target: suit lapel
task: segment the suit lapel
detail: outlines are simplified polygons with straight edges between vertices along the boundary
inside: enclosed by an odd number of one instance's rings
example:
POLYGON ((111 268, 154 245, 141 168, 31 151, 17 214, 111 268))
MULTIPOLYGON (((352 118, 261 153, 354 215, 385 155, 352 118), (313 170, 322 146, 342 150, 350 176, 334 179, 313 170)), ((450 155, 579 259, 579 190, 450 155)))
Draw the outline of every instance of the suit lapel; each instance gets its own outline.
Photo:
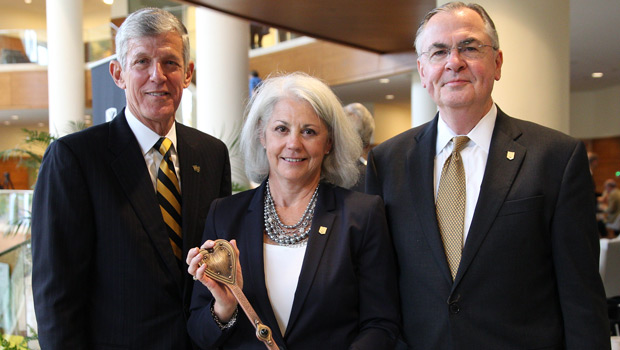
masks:
POLYGON ((238 246, 242 255, 245 253, 247 260, 241 262, 245 291, 253 291, 255 294, 251 304, 263 322, 272 329, 274 341, 279 344, 283 344, 283 340, 282 336, 278 330, 278 326, 276 318, 270 303, 265 281, 263 239, 264 218, 263 215, 263 204, 265 185, 264 181, 261 186, 257 188, 248 208, 248 213, 243 219, 244 223, 240 226, 247 231, 239 233, 238 246))
POLYGON ((204 228, 204 222, 198 222, 199 213, 198 212, 201 208, 199 204, 201 199, 202 187, 206 182, 201 180, 201 170, 207 172, 206 164, 201 164, 198 155, 200 151, 191 141, 184 125, 176 123, 177 139, 177 149, 179 162, 181 183, 182 209, 183 254, 184 258, 187 254, 188 250, 200 244, 201 235, 204 228))
POLYGON ((322 183, 320 187, 309 237, 295 295, 290 317, 287 328, 286 333, 294 326, 304 305, 305 301, 316 276, 324 250, 331 235, 335 233, 333 223, 336 216, 332 212, 335 208, 335 193, 331 190, 331 185, 322 183), (318 230, 325 231, 322 235, 318 230))
POLYGON ((474 258, 491 227, 500 209, 504 202, 525 157, 526 148, 515 141, 522 133, 499 108, 493 134, 486 166, 478 200, 464 249, 458 273, 455 280, 455 286, 459 282, 474 258))
POLYGON ((110 124, 110 134, 108 146, 115 157, 111 162, 111 166, 136 215, 141 222, 148 236, 165 263, 174 280, 180 283, 181 279, 181 272, 171 249, 164 222, 157 201, 156 194, 139 145, 128 124, 123 110, 110 124))
POLYGON ((452 276, 446 258, 445 252, 438 227, 435 209, 434 182, 434 161, 436 150, 437 127, 438 115, 436 115, 432 122, 419 134, 416 137, 417 144, 415 148, 409 151, 407 156, 408 176, 411 180, 412 188, 412 197, 413 205, 410 207, 412 214, 416 219, 424 234, 436 261, 448 283, 452 283, 452 276))

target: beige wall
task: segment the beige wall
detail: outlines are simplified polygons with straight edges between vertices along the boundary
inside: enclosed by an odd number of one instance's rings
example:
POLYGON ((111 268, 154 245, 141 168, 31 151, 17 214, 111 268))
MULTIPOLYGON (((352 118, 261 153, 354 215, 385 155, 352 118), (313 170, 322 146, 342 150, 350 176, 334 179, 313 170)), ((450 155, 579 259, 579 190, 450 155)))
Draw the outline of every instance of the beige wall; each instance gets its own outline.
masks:
POLYGON ((373 114, 374 112, 375 123, 374 144, 378 144, 394 136, 407 130, 411 127, 411 119, 410 104, 375 104, 373 114))
POLYGON ((570 134, 575 137, 584 139, 587 138, 599 138, 620 135, 620 85, 616 85, 608 88, 598 90, 578 92, 571 93, 570 110, 570 134))
MULTIPOLYGON (((0 135, 3 135, 0 138, 0 150, 5 150, 19 147, 20 148, 25 148, 24 141, 26 134, 22 130, 22 126, 8 126, 2 125, 0 128, 0 135)), ((47 132, 48 130, 47 126, 42 127, 28 127, 29 129, 34 130, 43 131, 47 132)), ((31 150, 36 151, 42 155, 45 150, 40 148, 31 150)))

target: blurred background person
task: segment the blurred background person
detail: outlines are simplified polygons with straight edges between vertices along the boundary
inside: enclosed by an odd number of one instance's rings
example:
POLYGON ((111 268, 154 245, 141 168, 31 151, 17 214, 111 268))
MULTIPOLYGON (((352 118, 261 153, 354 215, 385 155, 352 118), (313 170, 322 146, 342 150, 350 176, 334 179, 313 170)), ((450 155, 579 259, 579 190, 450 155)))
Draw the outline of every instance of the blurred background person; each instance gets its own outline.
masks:
POLYGON ((251 70, 250 74, 249 75, 249 97, 251 98, 258 87, 261 84, 262 80, 259 75, 259 73, 255 70, 251 70))
POLYGON ((350 189, 357 191, 364 192, 366 167, 367 162, 366 158, 371 146, 371 140, 375 127, 375 123, 372 115, 365 106, 359 103, 351 103, 344 107, 347 116, 351 121, 355 129, 360 137, 362 142, 363 152, 358 161, 359 178, 355 185, 350 189))
MULTIPOLYGON (((240 193, 212 204, 206 223, 203 248, 211 248, 215 239, 235 240, 240 252, 239 261, 244 273, 242 277, 243 291, 263 322, 272 328, 274 340, 281 349, 392 349, 399 329, 398 301, 395 260, 388 232, 383 203, 379 197, 347 190, 357 179, 357 161, 361 153, 361 143, 338 100, 329 88, 319 80, 300 73, 265 79, 250 103, 241 136, 241 146, 245 157, 246 173, 251 180, 262 184, 256 189, 240 193)), ((237 302, 225 287, 204 275, 205 266, 198 268, 200 256, 196 247, 187 256, 188 272, 200 280, 195 284, 188 329, 194 341, 205 349, 264 349, 264 345, 256 339, 253 325, 238 310, 237 302)))
POLYGON ((620 230, 620 189, 617 188, 617 182, 613 179, 607 179, 604 185, 604 189, 603 193, 601 197, 601 208, 605 216, 606 228, 613 230, 616 236, 620 230))

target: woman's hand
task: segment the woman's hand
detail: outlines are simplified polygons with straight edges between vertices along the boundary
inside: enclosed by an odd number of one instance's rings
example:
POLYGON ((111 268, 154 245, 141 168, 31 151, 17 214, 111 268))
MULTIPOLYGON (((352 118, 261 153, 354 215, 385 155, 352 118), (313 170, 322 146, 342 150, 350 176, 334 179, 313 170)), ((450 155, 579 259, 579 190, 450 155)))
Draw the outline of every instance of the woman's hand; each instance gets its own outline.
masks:
MULTIPOLYGON (((198 266, 203 257, 200 253, 200 249, 211 249, 216 243, 212 240, 208 240, 199 248, 194 248, 189 251, 186 261, 188 265, 188 273, 193 276, 195 280, 199 280, 203 285, 207 287, 213 296, 215 301, 214 306, 214 312, 221 322, 226 323, 231 319, 234 312, 237 307, 237 300, 224 283, 218 282, 210 278, 204 273, 207 265, 198 266)), ((239 258, 239 251, 236 244, 236 240, 231 240, 230 242, 234 249, 237 257, 237 269, 236 284, 241 290, 243 287, 243 280, 239 258)))

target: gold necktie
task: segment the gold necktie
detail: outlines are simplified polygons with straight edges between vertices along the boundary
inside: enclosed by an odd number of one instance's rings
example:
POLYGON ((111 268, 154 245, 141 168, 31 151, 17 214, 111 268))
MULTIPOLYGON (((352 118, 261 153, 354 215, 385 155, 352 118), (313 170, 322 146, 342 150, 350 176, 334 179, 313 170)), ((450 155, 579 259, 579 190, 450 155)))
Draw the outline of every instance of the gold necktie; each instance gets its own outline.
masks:
POLYGON ((158 171, 156 189, 161 211, 168 230, 169 237, 173 252, 179 261, 182 261, 182 242, 181 219, 181 198, 179 184, 173 163, 170 157, 170 150, 172 143, 170 139, 161 137, 154 147, 154 148, 164 155, 158 171))
POLYGON ((436 206, 436 211, 438 223, 447 259, 454 280, 460 263, 463 244, 464 221, 466 200, 466 179, 463 164, 460 153, 469 140, 468 136, 457 136, 452 139, 454 144, 452 153, 446 160, 443 166, 437 195, 436 206))

